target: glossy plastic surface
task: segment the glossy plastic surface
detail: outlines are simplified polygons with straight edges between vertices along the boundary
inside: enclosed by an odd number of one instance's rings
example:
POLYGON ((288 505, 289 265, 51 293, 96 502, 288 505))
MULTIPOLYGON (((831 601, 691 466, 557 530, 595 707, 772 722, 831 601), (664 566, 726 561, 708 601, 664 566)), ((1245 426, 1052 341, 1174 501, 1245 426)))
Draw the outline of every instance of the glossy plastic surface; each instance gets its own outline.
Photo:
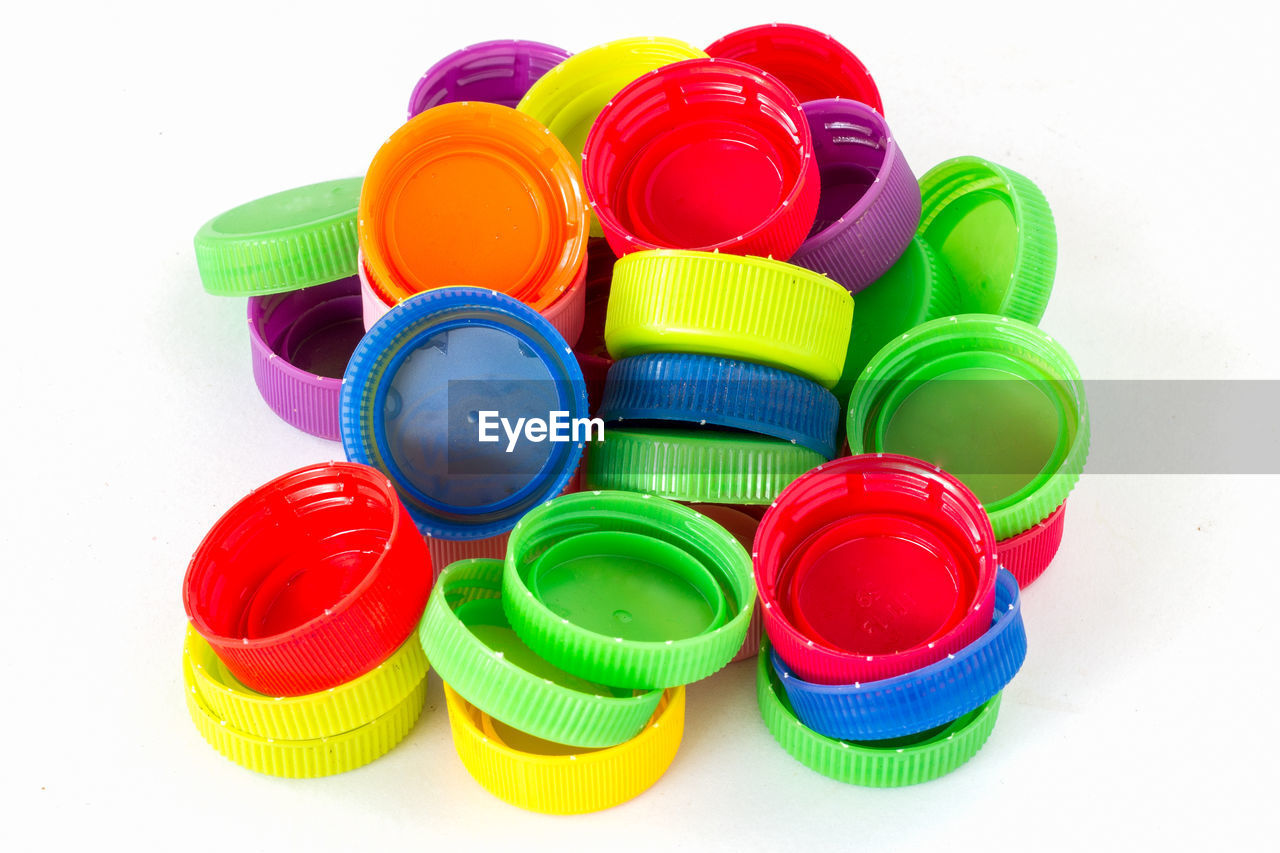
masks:
POLYGON ((780 23, 772 23, 749 27, 732 32, 709 45, 706 52, 711 56, 737 60, 758 67, 775 75, 794 92, 801 103, 828 98, 849 98, 868 105, 883 114, 883 108, 877 87, 862 62, 846 47, 831 36, 804 26, 780 23))
POLYGON ((449 539, 481 539, 504 533, 530 508, 562 492, 581 460, 583 441, 509 440, 496 419, 539 418, 548 423, 552 412, 563 412, 568 421, 587 416, 585 385, 570 348, 550 324, 528 306, 500 293, 472 288, 442 288, 402 301, 371 329, 354 353, 342 386, 342 438, 348 457, 386 471, 423 534, 449 539), (481 442, 482 411, 487 424, 493 441, 481 442))
POLYGON ((205 291, 215 295, 244 296, 286 292, 356 275, 356 209, 363 179, 358 177, 324 182, 275 193, 224 212, 203 225, 194 238, 196 262, 205 291))
POLYGON ((292 426, 322 438, 339 441, 339 406, 342 374, 364 331, 358 278, 349 278, 286 293, 249 297, 247 310, 253 373, 256 384, 265 402, 275 413, 292 426))
POLYGON ((410 97, 408 112, 409 118, 440 104, 464 101, 480 101, 514 108, 532 85, 551 69, 569 57, 569 52, 561 48, 534 41, 505 39, 483 42, 460 49, 436 62, 417 83, 410 97))
POLYGON ((424 608, 432 583, 431 561, 425 545, 385 475, 365 465, 337 462, 304 467, 271 481, 238 502, 213 526, 194 554, 184 579, 184 605, 192 624, 241 683, 271 696, 297 696, 338 686, 371 670, 390 656, 412 632, 424 608))
POLYGON ((1052 213, 1042 192, 1029 179, 1003 166, 972 156, 956 158, 937 165, 921 178, 922 210, 919 233, 935 248, 956 277, 960 296, 959 312, 999 314, 1036 325, 1043 315, 1053 287, 1057 256, 1057 235, 1052 213))
POLYGON ((1061 345, 1036 327, 1003 316, 971 314, 940 318, 917 327, 886 344, 862 373, 850 401, 846 432, 852 452, 888 452, 912 455, 943 466, 981 498, 999 539, 1008 539, 1044 520, 1063 502, 1079 477, 1088 455, 1090 432, 1084 385, 1070 356, 1061 345))
POLYGON ((583 176, 591 202, 610 245, 618 255, 651 248, 693 249, 789 259, 810 231, 817 208, 820 182, 809 128, 796 97, 777 80, 749 66, 727 60, 695 59, 668 65, 639 78, 616 95, 592 126, 582 158, 583 176))
POLYGON ((410 119, 379 149, 368 169, 360 199, 358 235, 372 287, 389 305, 415 293, 448 286, 484 287, 504 292, 540 310, 552 305, 581 273, 588 228, 587 209, 576 163, 564 146, 533 119, 508 107, 474 102, 445 104, 410 119))
POLYGON ((818 384, 790 372, 739 360, 698 354, 650 353, 619 360, 610 369, 599 414, 606 423, 641 426, 655 422, 728 428, 763 435, 803 446, 830 459, 836 455, 836 437, 840 407, 835 397, 818 384))
POLYGON ((792 709, 803 725, 827 737, 854 740, 881 740, 912 735, 955 720, 991 699, 1016 675, 1026 656, 1027 640, 1021 614, 1018 585, 1012 574, 1002 569, 997 579, 995 604, 991 626, 980 638, 944 659, 917 670, 887 679, 846 685, 813 684, 798 677, 772 649, 770 664, 787 694, 792 709))
POLYGON ((501 726, 464 700, 446 683, 444 688, 454 746, 464 767, 481 786, 505 802, 528 810, 550 814, 577 814, 605 809, 634 798, 653 785, 673 762, 684 730, 685 692, 682 686, 665 692, 657 710, 639 735, 617 746, 597 750, 574 748, 539 740, 501 726))
POLYGON ((512 629, 504 613, 501 592, 503 565, 502 560, 468 560, 452 564, 442 573, 419 630, 420 644, 443 679, 474 705, 495 718, 527 735, 581 748, 596 748, 616 745, 637 735, 658 705, 660 690, 640 692, 598 684, 564 671, 534 653, 512 629))
POLYGON ((990 624, 997 567, 995 539, 979 501, 958 481, 933 466, 908 457, 870 454, 843 458, 817 467, 791 484, 765 514, 756 535, 753 557, 766 631, 782 657, 802 678, 819 683, 844 684, 889 678, 936 661, 977 639, 990 624), (788 618, 789 570, 795 560, 805 560, 812 536, 838 533, 811 551, 818 593, 827 590, 822 624, 840 629, 829 645, 805 632, 788 618), (934 618, 958 588, 963 612, 939 627, 934 618), (906 555, 915 571, 911 580, 893 570, 906 555), (878 521, 881 516, 898 517, 910 525, 878 521), (834 647, 840 641, 859 652, 834 647), (860 516, 870 516, 866 525, 854 521, 860 516))
POLYGON ((504 573, 503 600, 511 625, 530 648, 562 669, 599 683, 640 688, 668 687, 699 680, 724 666, 741 647, 755 599, 748 558, 741 545, 721 527, 692 509, 658 498, 623 492, 594 491, 562 496, 528 513, 512 532, 504 573), (599 593, 591 598, 589 610, 557 612, 555 592, 544 576, 537 584, 530 581, 543 556, 564 539, 595 533, 627 533, 653 537, 694 557, 714 580, 729 619, 718 624, 712 621, 717 605, 707 615, 705 628, 691 635, 692 619, 663 625, 661 613, 653 612, 654 620, 637 623, 630 609, 638 602, 678 601, 682 607, 697 603, 682 587, 690 587, 689 581, 650 566, 625 581, 613 568, 595 564, 620 582, 611 586, 590 584, 599 593), (644 627, 643 633, 632 632, 632 626, 644 627))
POLYGON ((824 274, 856 293, 881 276, 896 262, 911 241, 920 219, 921 200, 918 182, 883 117, 874 108, 845 98, 806 102, 802 108, 812 135, 821 182, 819 208, 811 233, 790 260, 794 263, 824 274))

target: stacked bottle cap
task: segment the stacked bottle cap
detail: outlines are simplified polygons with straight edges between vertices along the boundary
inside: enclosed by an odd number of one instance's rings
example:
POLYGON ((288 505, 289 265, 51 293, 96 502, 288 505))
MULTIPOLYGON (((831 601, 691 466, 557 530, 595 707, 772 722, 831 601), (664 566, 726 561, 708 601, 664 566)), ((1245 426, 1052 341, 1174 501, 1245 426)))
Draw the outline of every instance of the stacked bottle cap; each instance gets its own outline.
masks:
POLYGON ((819 177, 808 127, 796 97, 773 75, 730 59, 693 59, 661 67, 634 81, 615 96, 593 125, 583 157, 584 182, 611 248, 621 256, 614 266, 604 337, 614 363, 609 371, 598 415, 614 427, 588 457, 587 481, 592 487, 626 489, 694 503, 767 504, 793 478, 836 453, 839 404, 827 389, 836 382, 848 337, 853 306, 847 290, 823 276, 785 262, 812 227, 818 205, 819 177))
POLYGON ((411 728, 423 708, 428 662, 411 636, 432 589, 431 557, 386 477, 369 467, 348 463, 330 463, 302 468, 267 483, 236 504, 210 530, 193 557, 184 582, 184 601, 190 625, 184 648, 183 669, 190 715, 206 741, 231 760, 259 772, 291 778, 336 774, 369 763, 395 746, 411 728))
POLYGON ((999 693, 1020 667, 1026 650, 1014 577, 998 567, 994 534, 980 503, 964 485, 936 467, 909 457, 875 454, 843 458, 815 469, 792 483, 766 513, 756 534, 753 558, 767 635, 758 663, 758 697, 765 722, 779 743, 802 763, 841 781, 870 786, 897 786, 927 781, 954 769, 976 754, 992 730, 1000 702, 999 693))
POLYGON ((355 238, 356 210, 362 179, 353 178, 321 183, 273 194, 226 211, 203 225, 195 236, 196 261, 205 290, 214 295, 248 297, 248 316, 253 376, 260 393, 271 409, 289 424, 323 438, 338 440, 338 398, 342 372, 362 332, 355 238))
POLYGON ((1060 344, 1029 323, 991 314, 963 314, 923 323, 889 343, 868 364, 855 387, 848 413, 848 439, 852 451, 904 453, 940 464, 964 482, 981 499, 1000 542, 1001 562, 1025 588, 1047 568, 1061 541, 1067 497, 1082 472, 1088 454, 1090 427, 1084 388, 1073 360, 1060 344))
POLYGON ((196 236, 197 265, 209 293, 247 296, 255 381, 271 408, 296 427, 341 441, 350 462, 309 466, 270 482, 233 507, 206 536, 185 576, 184 678, 191 717, 206 740, 236 762, 277 776, 324 776, 374 760, 406 735, 422 709, 428 656, 442 678, 455 749, 471 775, 501 799, 534 811, 569 814, 606 808, 640 794, 667 770, 682 740, 686 686, 757 652, 757 697, 766 728, 800 762, 844 782, 878 786, 917 784, 954 770, 980 750, 1027 650, 1018 592, 1042 573, 1061 542, 1066 501, 1088 457, 1089 415, 1079 372, 1062 346, 1037 328, 1053 286, 1057 246, 1052 215, 1040 189, 1018 172, 975 156, 948 160, 917 180, 886 121, 879 90, 859 58, 829 35, 798 25, 772 24, 733 32, 702 50, 671 38, 622 39, 575 54, 536 41, 490 41, 459 50, 433 65, 412 90, 408 119, 377 151, 365 177, 317 184, 253 201, 210 220, 196 236), (594 438, 589 414, 610 425, 594 438))
POLYGON ((481 785, 508 802, 534 811, 569 813, 596 810, 627 800, 654 784, 674 758, 683 730, 684 685, 708 676, 729 662, 742 646, 754 608, 755 590, 746 550, 723 527, 689 508, 659 498, 622 492, 599 491, 559 497, 527 513, 512 532, 504 560, 467 560, 452 564, 441 575, 420 627, 421 644, 444 680, 455 746, 464 764, 481 785))
POLYGON ((365 319, 374 320, 383 310, 414 294, 455 285, 482 287, 505 293, 547 314, 565 338, 575 342, 582 324, 587 226, 587 211, 576 164, 566 148, 535 119, 497 103, 447 102, 413 116, 380 148, 370 165, 361 193, 357 229, 365 289, 365 319))
MULTIPOLYGON (((682 41, 668 38, 647 37, 623 39, 596 46, 566 59, 530 87, 516 108, 544 124, 576 158, 582 159, 587 138, 601 111, 615 95, 637 78, 652 70, 681 61, 705 56, 704 52, 682 41)), ((604 236, 599 221, 593 213, 590 226, 592 237, 604 236)))

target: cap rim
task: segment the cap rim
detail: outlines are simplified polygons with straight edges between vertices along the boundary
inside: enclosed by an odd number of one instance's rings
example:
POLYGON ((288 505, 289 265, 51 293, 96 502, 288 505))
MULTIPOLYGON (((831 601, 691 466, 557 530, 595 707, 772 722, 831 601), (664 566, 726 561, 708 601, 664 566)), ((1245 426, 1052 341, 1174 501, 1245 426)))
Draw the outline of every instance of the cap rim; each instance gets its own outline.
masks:
POLYGON ((657 782, 675 758, 683 734, 685 714, 685 691, 682 686, 663 692, 659 707, 638 736, 615 746, 575 755, 547 756, 519 751, 487 735, 470 716, 470 708, 484 716, 446 683, 444 691, 455 749, 464 767, 476 782, 499 799, 526 810, 550 814, 577 814, 605 809, 634 798, 657 782))
POLYGON ((553 683, 526 670, 490 649, 458 616, 455 607, 478 598, 501 598, 504 563, 502 559, 478 559, 455 562, 442 571, 417 634, 422 648, 434 664, 437 673, 473 706, 510 726, 545 740, 587 748, 610 747, 631 739, 641 731, 662 698, 660 689, 628 697, 593 695, 553 683))
POLYGON ((991 734, 997 718, 1002 694, 997 694, 977 709, 966 714, 923 742, 895 748, 833 739, 807 728, 796 717, 769 664, 771 651, 767 639, 762 645, 757 665, 757 699, 762 716, 773 737, 793 758, 813 770, 841 782, 869 787, 900 787, 929 781, 950 773, 976 755, 991 734))
POLYGON ((352 276, 356 271, 356 203, 364 178, 351 177, 292 188, 245 203, 215 216, 198 230, 193 240, 196 262, 203 287, 210 294, 220 296, 267 295, 295 290, 352 276), (350 209, 315 217, 306 222, 253 231, 220 230, 218 223, 225 218, 254 207, 271 207, 288 203, 289 199, 324 192, 351 193, 353 203, 350 209))
MULTIPOLYGON (((1057 233, 1052 212, 1042 191, 1029 179, 1011 169, 975 156, 962 156, 945 161, 929 170, 920 180, 922 207, 919 232, 928 241, 929 227, 947 206, 970 193, 981 189, 999 189, 1010 204, 1018 231, 1014 266, 997 314, 1038 325, 1046 309, 1051 295, 1057 263, 1057 233)), ((968 300, 966 283, 956 277, 961 296, 960 309, 964 314, 983 311, 981 304, 968 300)))
MULTIPOLYGON (((396 305, 365 335, 352 357, 343 380, 340 423, 343 446, 349 459, 373 466, 387 476, 375 432, 373 409, 380 380, 402 345, 411 339, 446 321, 451 313, 468 309, 484 311, 500 324, 512 320, 537 331, 544 345, 532 347, 554 380, 568 384, 570 417, 586 417, 587 407, 585 382, 572 350, 552 325, 533 308, 503 293, 479 288, 437 288, 414 295, 396 305)), ((446 517, 409 499, 404 502, 408 513, 423 536, 457 540, 483 539, 510 531, 526 508, 561 493, 572 477, 582 457, 582 443, 568 442, 559 468, 553 477, 531 478, 525 489, 527 496, 516 503, 492 509, 490 520, 465 521, 446 517)))
POLYGON ((1089 414, 1083 381, 1071 356, 1056 340, 1033 325, 1012 318, 987 314, 962 314, 926 322, 884 345, 863 371, 849 404, 846 420, 846 433, 852 453, 882 451, 881 447, 868 446, 865 429, 878 401, 874 396, 880 388, 893 383, 908 362, 930 348, 937 348, 935 359, 953 352, 992 350, 1021 359, 1061 389, 1065 397, 1053 396, 1050 401, 1057 407, 1064 424, 1075 424, 1075 435, 1056 471, 1046 473, 1040 486, 1014 504, 989 512, 997 539, 1009 539, 1048 517, 1068 496, 1086 466, 1091 435, 1089 414), (1072 404, 1074 411, 1065 411, 1066 399, 1072 404))

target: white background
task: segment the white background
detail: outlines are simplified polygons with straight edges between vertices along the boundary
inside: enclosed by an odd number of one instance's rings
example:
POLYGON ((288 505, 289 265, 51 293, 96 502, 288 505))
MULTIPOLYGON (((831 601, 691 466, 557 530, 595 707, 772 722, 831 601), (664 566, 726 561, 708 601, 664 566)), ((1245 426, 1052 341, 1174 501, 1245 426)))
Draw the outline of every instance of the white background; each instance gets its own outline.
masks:
POLYGON ((1255 845, 1276 831, 1276 785, 1276 478, 1086 476, 1071 497, 1066 538, 1055 566, 1024 597, 1031 650, 988 744, 973 762, 940 782, 886 792, 841 786, 793 762, 769 737, 754 706, 752 664, 739 664, 690 689, 686 742, 666 777, 638 800, 604 813, 565 820, 523 813, 489 796, 466 775, 453 753, 437 680, 417 729, 387 757, 345 776, 299 783, 253 775, 210 751, 189 722, 180 690, 181 578, 192 550, 218 515, 252 487, 296 466, 341 455, 340 447, 295 431, 269 413, 251 382, 243 301, 204 295, 194 268, 191 235, 218 211, 278 189, 362 172, 379 144, 399 123, 415 79, 442 54, 481 39, 524 36, 576 49, 627 35, 673 35, 703 46, 734 27, 780 19, 826 29, 853 48, 875 75, 898 140, 917 173, 953 154, 976 153, 1019 169, 1041 185, 1056 212, 1061 249, 1056 290, 1042 325, 1069 347, 1087 378, 1278 378, 1276 250, 1276 12, 1227 2, 1149 12, 1118 3, 660 2, 311 3, 25 3, 5 10, 3 27, 4 303, 0 500, 3 836, 16 846, 200 849, 566 849, 835 848, 976 849, 994 846, 1255 845))

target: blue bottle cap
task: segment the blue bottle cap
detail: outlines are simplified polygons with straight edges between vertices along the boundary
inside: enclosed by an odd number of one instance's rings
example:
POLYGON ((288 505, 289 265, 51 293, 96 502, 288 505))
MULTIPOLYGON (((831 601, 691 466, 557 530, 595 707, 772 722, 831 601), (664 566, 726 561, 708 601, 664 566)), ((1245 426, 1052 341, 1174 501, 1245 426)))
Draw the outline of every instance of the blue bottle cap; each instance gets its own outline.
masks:
POLYGON ((525 512, 562 492, 581 460, 586 429, 574 429, 572 424, 587 417, 587 399, 582 373, 563 337, 537 311, 504 294, 482 288, 452 287, 422 292, 398 304, 370 329, 355 350, 344 376, 341 401, 341 436, 348 459, 380 468, 389 478, 424 536, 458 540, 491 537, 510 530, 525 512), (525 429, 534 420, 543 422, 543 429, 525 429))
POLYGON ((797 677, 774 648, 769 650, 772 666, 798 719, 807 727, 830 738, 856 741, 883 740, 919 733, 957 719, 986 702, 1002 690, 1022 666, 1027 648, 1017 583, 1011 573, 1001 568, 997 576, 993 622, 984 636, 954 654, 928 666, 892 678, 849 685, 812 684, 797 677))
POLYGON ((602 421, 635 426, 672 421, 689 424, 741 430, 779 439, 808 448, 831 460, 836 454, 836 437, 841 408, 835 396, 817 383, 784 370, 731 358, 697 354, 651 353, 620 359, 610 367, 599 412, 602 421))

